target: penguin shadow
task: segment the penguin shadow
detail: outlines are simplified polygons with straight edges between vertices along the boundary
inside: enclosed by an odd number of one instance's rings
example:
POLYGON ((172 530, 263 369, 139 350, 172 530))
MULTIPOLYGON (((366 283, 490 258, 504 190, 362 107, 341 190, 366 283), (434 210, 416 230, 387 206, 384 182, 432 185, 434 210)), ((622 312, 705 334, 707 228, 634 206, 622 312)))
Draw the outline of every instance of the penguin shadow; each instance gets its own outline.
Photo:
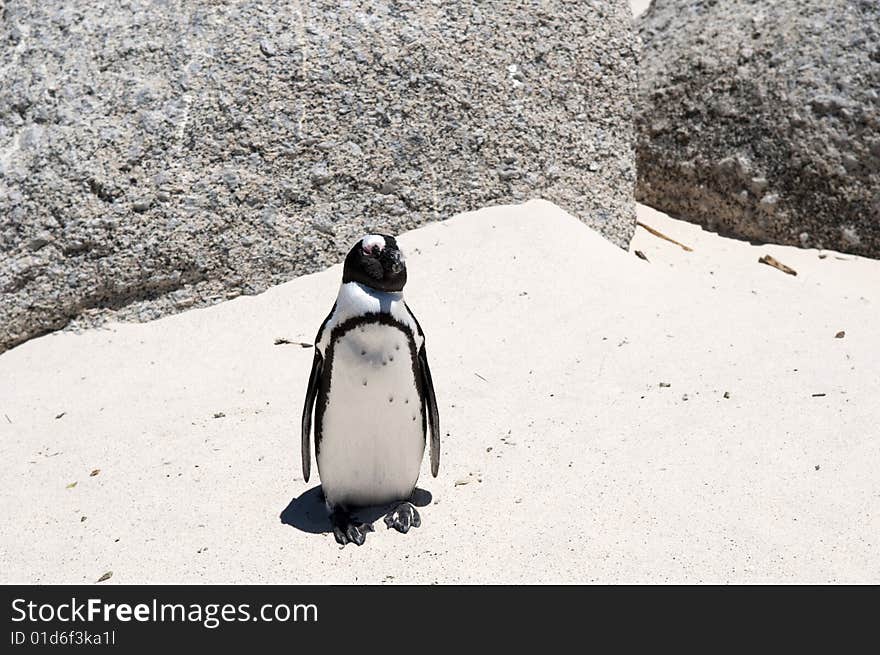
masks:
MULTIPOLYGON (((318 485, 293 498, 280 515, 281 522, 304 532, 315 534, 332 532, 333 528, 326 508, 322 487, 318 485)), ((351 515, 363 522, 373 523, 384 516, 397 506, 397 503, 378 506, 367 506, 352 510, 351 515)), ((409 501, 417 507, 425 507, 432 502, 432 495, 429 491, 416 487, 409 501)))

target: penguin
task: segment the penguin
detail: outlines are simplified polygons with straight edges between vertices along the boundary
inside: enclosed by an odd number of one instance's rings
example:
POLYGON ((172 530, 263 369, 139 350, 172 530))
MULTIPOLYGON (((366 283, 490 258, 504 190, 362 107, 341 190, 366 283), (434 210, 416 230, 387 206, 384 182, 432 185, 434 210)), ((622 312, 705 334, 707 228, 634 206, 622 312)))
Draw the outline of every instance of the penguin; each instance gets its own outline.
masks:
POLYGON ((319 475, 335 539, 340 545, 363 544, 373 524, 356 521, 351 511, 362 506, 394 505, 383 521, 403 534, 422 523, 412 500, 430 430, 431 475, 438 476, 440 453, 439 413, 422 328, 404 300, 403 289, 408 277, 404 256, 392 235, 370 234, 355 243, 345 258, 341 285, 334 305, 318 331, 302 416, 301 449, 303 478, 308 483, 311 465, 311 437, 314 413, 314 444, 319 475))

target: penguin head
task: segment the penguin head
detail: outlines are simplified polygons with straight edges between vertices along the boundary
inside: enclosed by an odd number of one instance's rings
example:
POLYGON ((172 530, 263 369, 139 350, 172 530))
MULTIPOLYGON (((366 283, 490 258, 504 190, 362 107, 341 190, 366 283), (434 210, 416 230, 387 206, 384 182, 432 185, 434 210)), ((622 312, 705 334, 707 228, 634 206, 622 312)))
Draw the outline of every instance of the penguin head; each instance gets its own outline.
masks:
POLYGON ((407 275, 404 254, 399 250, 394 236, 371 234, 365 236, 352 247, 345 259, 343 273, 343 283, 356 282, 380 291, 391 292, 401 291, 406 283, 407 275))

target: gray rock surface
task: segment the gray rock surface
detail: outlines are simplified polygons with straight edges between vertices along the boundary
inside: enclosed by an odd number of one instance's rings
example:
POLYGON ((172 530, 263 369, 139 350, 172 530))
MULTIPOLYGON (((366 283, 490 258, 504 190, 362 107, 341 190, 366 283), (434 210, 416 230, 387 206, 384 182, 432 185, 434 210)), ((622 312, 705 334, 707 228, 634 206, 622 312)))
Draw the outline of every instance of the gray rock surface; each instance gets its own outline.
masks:
POLYGON ((0 12, 0 351, 55 328, 95 325, 108 318, 143 320, 253 292, 337 262, 355 239, 366 231, 398 232, 466 210, 538 197, 553 200, 624 247, 634 229, 632 104, 636 81, 636 45, 626 1, 507 3, 321 1, 274 3, 117 2, 10 0, 0 12))
POLYGON ((740 0, 654 0, 649 10, 636 21, 643 44, 637 113, 637 199, 657 209, 731 236, 809 247, 830 248, 880 258, 880 3, 876 0, 778 0, 771 2, 740 0))

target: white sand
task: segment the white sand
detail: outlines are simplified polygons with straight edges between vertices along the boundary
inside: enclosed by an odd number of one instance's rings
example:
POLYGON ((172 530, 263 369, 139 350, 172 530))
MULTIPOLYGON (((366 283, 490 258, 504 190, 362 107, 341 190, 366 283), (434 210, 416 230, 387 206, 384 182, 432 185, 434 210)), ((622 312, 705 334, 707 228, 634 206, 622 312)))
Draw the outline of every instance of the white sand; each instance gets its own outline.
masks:
POLYGON ((651 4, 651 0, 630 0, 630 5, 634 18, 645 12, 651 4))
MULTIPOLYGON (((318 484, 301 481, 298 424, 312 353, 296 345, 272 345, 276 337, 309 341, 332 303, 340 276, 339 266, 248 297, 145 324, 112 325, 108 330, 48 335, 0 355, 0 463, 4 488, 0 582, 91 582, 111 570, 111 583, 166 582, 330 583, 335 582, 880 582, 880 349, 880 261, 731 241, 644 209, 641 220, 695 248, 690 254, 639 229, 634 244, 651 263, 616 248, 553 205, 539 201, 471 213, 403 235, 410 271, 407 298, 426 331, 445 435, 439 479, 430 478, 426 457, 421 484, 435 501, 421 510, 423 526, 402 536, 378 521, 365 546, 339 549, 331 535, 303 532, 278 518, 292 500, 318 484), (766 252, 799 271, 796 278, 756 262, 766 252)), ((308 493, 314 515, 294 522, 321 527, 315 491, 308 493)))

